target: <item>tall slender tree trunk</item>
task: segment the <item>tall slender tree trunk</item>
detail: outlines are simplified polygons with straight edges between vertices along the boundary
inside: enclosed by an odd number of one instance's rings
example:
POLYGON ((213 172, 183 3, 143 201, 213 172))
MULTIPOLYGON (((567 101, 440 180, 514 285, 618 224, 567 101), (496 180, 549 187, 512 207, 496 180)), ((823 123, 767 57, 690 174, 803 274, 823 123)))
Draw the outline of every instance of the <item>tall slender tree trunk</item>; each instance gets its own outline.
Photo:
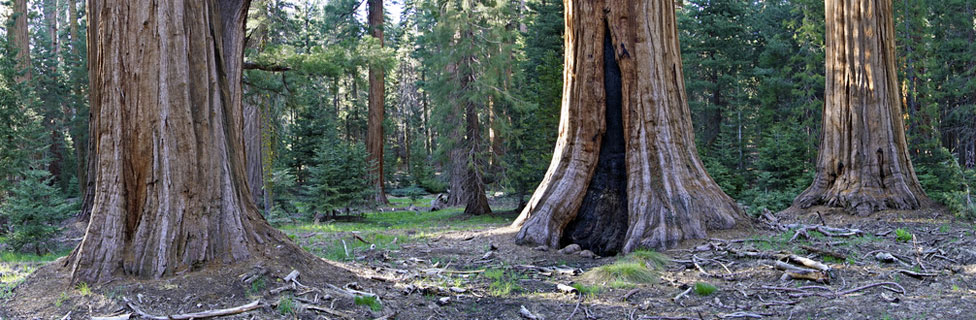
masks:
POLYGON ((732 228, 745 219, 740 209, 707 174, 697 154, 682 74, 674 5, 672 1, 644 0, 571 0, 566 2, 566 56, 564 93, 558 142, 551 164, 543 181, 513 226, 522 227, 516 236, 516 243, 546 245, 552 247, 575 243, 600 254, 632 251, 641 247, 660 248, 670 247, 685 239, 706 237, 706 230, 732 228))
POLYGON ((32 78, 32 67, 30 53, 30 40, 28 30, 28 15, 27 0, 14 0, 13 14, 11 19, 14 19, 13 26, 13 30, 8 35, 13 45, 17 50, 16 57, 18 73, 14 80, 18 83, 22 83, 29 82, 32 78))
POLYGON ((256 257, 275 258, 287 252, 302 252, 262 218, 249 194, 245 169, 240 81, 242 57, 241 45, 248 0, 181 0, 154 2, 91 0, 88 28, 93 136, 98 166, 92 215, 85 237, 69 258, 74 281, 105 282, 123 274, 146 278, 158 278, 208 265, 233 263, 256 257))
MULTIPOLYGON (((447 120, 454 126, 450 131, 450 138, 454 144, 449 153, 451 162, 450 193, 448 199, 448 206, 458 206, 463 205, 465 214, 479 215, 492 213, 485 194, 484 184, 481 172, 481 165, 478 161, 481 150, 481 127, 476 104, 466 98, 463 102, 456 103, 447 120)), ((475 63, 474 57, 466 57, 459 62, 467 66, 456 66, 452 65, 448 67, 450 73, 458 73, 457 77, 460 81, 459 88, 467 88, 474 79, 470 65, 475 63)))
POLYGON ((794 206, 804 208, 819 205, 843 208, 865 214, 887 209, 912 210, 931 205, 915 175, 908 153, 895 64, 894 43, 894 32, 891 0, 827 0, 826 5, 826 102, 823 114, 823 132, 817 164, 817 173, 812 185, 795 199, 794 206))
MULTIPOLYGON (((369 154, 369 159, 373 164, 374 185, 376 190, 375 201, 380 204, 388 203, 384 188, 384 141, 383 124, 385 101, 385 86, 384 69, 372 63, 369 68, 369 86, 367 132, 367 150, 369 154)), ((368 0, 369 7, 368 18, 371 34, 383 45, 383 0, 368 0)))

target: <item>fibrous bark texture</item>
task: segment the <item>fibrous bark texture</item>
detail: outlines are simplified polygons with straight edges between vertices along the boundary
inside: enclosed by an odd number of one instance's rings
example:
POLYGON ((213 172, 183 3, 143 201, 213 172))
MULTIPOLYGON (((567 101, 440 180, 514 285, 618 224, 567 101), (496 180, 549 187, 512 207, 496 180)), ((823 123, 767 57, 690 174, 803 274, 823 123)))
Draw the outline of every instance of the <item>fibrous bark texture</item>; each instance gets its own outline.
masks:
POLYGON ((143 278, 158 278, 212 263, 229 263, 268 254, 270 250, 290 250, 293 246, 261 217, 249 195, 246 177, 242 134, 243 118, 240 102, 241 42, 248 0, 212 0, 134 1, 92 0, 89 6, 89 45, 91 89, 92 137, 97 165, 92 215, 85 237, 69 259, 74 281, 105 282, 122 273, 143 278), (288 244, 276 249, 275 244, 288 244))
MULTIPOLYGON (((371 65, 369 69, 369 84, 367 134, 367 148, 369 159, 374 165, 372 172, 374 176, 374 182, 376 190, 375 201, 380 204, 388 203, 384 188, 384 141, 383 124, 385 100, 385 90, 384 69, 378 66, 371 65)), ((383 0, 369 0, 368 18, 372 36, 377 39, 383 45, 383 0)))
POLYGON ((794 206, 804 208, 819 205, 844 208, 863 214, 889 209, 911 210, 927 206, 930 202, 920 187, 908 155, 895 65, 893 24, 891 0, 827 0, 826 5, 827 54, 826 65, 826 102, 823 114, 823 132, 817 164, 817 173, 812 185, 795 199, 794 206))
POLYGON ((568 241, 580 241, 590 249, 600 253, 629 252, 641 247, 658 248, 670 247, 685 239, 705 237, 707 229, 725 229, 734 227, 744 218, 741 211, 707 174, 697 155, 683 81, 673 1, 570 0, 566 8, 566 53, 560 133, 552 162, 543 181, 514 225, 522 227, 515 237, 518 243, 558 247, 568 241), (616 191, 625 183, 625 192, 616 191), (619 102, 619 118, 614 110, 619 102), (619 120, 620 130, 614 127, 619 120))
POLYGON ((13 13, 11 17, 16 20, 13 23, 13 29, 9 33, 8 38, 17 50, 16 56, 17 66, 19 74, 15 78, 16 83, 22 83, 30 81, 32 77, 30 50, 30 41, 28 31, 28 17, 27 0, 14 0, 13 13))

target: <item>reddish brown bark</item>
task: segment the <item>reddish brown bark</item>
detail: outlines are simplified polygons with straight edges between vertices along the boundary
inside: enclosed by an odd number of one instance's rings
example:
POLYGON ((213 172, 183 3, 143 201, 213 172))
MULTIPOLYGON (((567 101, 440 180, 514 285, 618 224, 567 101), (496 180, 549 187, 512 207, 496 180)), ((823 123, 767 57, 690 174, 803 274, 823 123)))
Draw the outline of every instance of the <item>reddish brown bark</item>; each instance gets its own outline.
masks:
POLYGON ((805 208, 818 205, 843 208, 865 214, 888 209, 912 210, 931 205, 915 175, 907 150, 895 64, 893 23, 891 0, 827 0, 826 5, 827 54, 826 63, 826 102, 823 114, 823 132, 817 164, 817 174, 811 186, 794 200, 794 207, 805 208))
POLYGON ((85 237, 69 258, 74 281, 103 282, 124 274, 145 278, 159 278, 210 264, 230 263, 298 249, 262 218, 248 192, 242 135, 243 119, 240 97, 241 38, 249 0, 228 0, 139 2, 94 0, 90 4, 89 49, 93 143, 97 165, 92 215, 85 237))
POLYGON ((566 6, 566 56, 564 93, 559 137, 551 165, 543 181, 514 225, 521 227, 515 242, 555 247, 579 241, 585 247, 606 254, 632 251, 640 247, 663 248, 674 246, 683 239, 704 238, 707 230, 732 228, 745 219, 742 212, 708 175, 697 155, 682 73, 673 1, 569 0, 566 6))
MULTIPOLYGON (((375 201, 380 204, 388 203, 384 188, 384 138, 383 127, 385 91, 384 69, 380 66, 370 65, 369 70, 369 93, 368 100, 367 141, 366 145, 370 160, 374 165, 373 170, 374 182, 376 190, 375 201)), ((368 18, 371 34, 383 46, 383 0, 368 0, 369 7, 368 18)))
POLYGON ((17 65, 19 74, 15 78, 15 82, 20 83, 29 82, 32 78, 30 51, 30 41, 28 31, 28 19, 27 0, 14 0, 13 13, 11 18, 14 19, 12 32, 7 35, 17 50, 16 57, 17 65))

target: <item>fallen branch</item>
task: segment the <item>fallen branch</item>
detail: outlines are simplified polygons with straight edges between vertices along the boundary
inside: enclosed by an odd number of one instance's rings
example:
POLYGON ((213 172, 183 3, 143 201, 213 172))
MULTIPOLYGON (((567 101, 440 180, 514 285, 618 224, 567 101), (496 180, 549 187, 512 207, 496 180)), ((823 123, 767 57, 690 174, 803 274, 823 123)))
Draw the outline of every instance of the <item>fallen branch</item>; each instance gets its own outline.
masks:
POLYGON ((822 263, 815 261, 811 259, 796 255, 791 254, 787 256, 790 261, 801 264, 806 267, 814 269, 825 272, 829 272, 831 268, 822 263))
POLYGON ((350 315, 338 311, 317 306, 313 305, 299 305, 307 310, 315 311, 325 313, 329 315, 346 319, 356 319, 350 315))
POLYGON ((863 286, 848 290, 843 291, 838 293, 839 296, 841 296, 856 292, 867 289, 879 286, 893 286, 897 287, 901 291, 895 291, 887 287, 884 288, 902 294, 906 294, 907 292, 904 287, 896 283, 892 282, 879 282, 881 283, 876 283, 863 286))
POLYGON ((232 315, 250 311, 260 308, 260 300, 256 300, 250 303, 241 306, 223 309, 203 311, 199 312, 165 316, 160 316, 152 315, 143 311, 133 302, 124 296, 123 299, 129 307, 131 309, 136 313, 143 318, 157 320, 181 320, 198 319, 232 315))
POLYGON ((693 287, 689 287, 688 289, 679 294, 673 298, 673 301, 676 302, 681 298, 688 294, 692 291, 693 287))
POLYGON ((113 316, 106 316, 102 317, 94 316, 90 319, 95 320, 127 320, 131 318, 131 314, 130 313, 126 313, 124 314, 113 316))
POLYGON ((583 301, 583 296, 585 296, 581 293, 579 293, 579 296, 578 301, 574 309, 570 315, 565 319, 567 320, 571 320, 575 315, 579 309, 580 306, 582 301, 583 301))
POLYGON ((805 250, 814 253, 819 254, 822 256, 827 256, 842 260, 846 259, 846 255, 833 251, 814 247, 805 245, 801 245, 800 247, 805 250))
POLYGON ((759 319, 763 318, 763 316, 758 314, 743 312, 737 312, 733 313, 724 315, 719 315, 718 317, 722 319, 733 318, 755 318, 759 319))
POLYGON ((640 289, 633 289, 631 290, 623 296, 623 300, 626 301, 630 298, 638 293, 639 293, 640 289))
POLYGON ((825 283, 829 283, 829 276, 825 272, 794 266, 782 261, 775 261, 774 266, 778 269, 785 271, 784 275, 792 279, 802 279, 825 283))
POLYGON ((923 279, 927 277, 935 277, 939 275, 936 273, 930 273, 916 272, 908 270, 903 269, 899 269, 895 271, 897 271, 903 274, 919 279, 923 279))
POLYGON ((523 305, 520 308, 519 314, 524 318, 531 320, 537 320, 541 319, 541 318, 535 315, 523 305))

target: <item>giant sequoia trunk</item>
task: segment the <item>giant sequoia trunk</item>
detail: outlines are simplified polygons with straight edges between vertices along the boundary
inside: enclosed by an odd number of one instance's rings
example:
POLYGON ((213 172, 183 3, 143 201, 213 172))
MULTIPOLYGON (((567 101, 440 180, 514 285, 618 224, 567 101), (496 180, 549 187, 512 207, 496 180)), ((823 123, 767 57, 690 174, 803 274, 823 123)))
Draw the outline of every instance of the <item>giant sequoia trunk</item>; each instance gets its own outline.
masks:
MULTIPOLYGON (((384 69, 372 64, 369 68, 369 84, 367 132, 367 150, 371 161, 374 165, 373 170, 374 182, 376 190, 375 201, 380 204, 388 203, 384 188, 384 139, 383 128, 385 88, 384 69)), ((368 18, 372 36, 377 39, 383 45, 383 0, 369 0, 369 7, 368 18)))
POLYGON ((802 209, 817 205, 845 208, 863 214, 889 209, 912 210, 928 205, 929 201, 922 190, 913 170, 908 154, 895 65, 893 24, 891 0, 827 0, 826 5, 826 102, 823 114, 823 132, 817 164, 817 173, 812 185, 795 199, 794 205, 802 209))
POLYGON ((27 0, 14 0, 12 17, 13 21, 13 30, 8 31, 8 40, 12 41, 13 47, 17 49, 16 57, 18 73, 14 80, 18 83, 22 83, 30 81, 32 77, 30 50, 30 41, 28 31, 28 15, 27 0))
POLYGON ((92 0, 89 7, 89 47, 91 90, 92 136, 97 164, 92 214, 85 237, 68 260, 75 281, 104 282, 123 273, 143 278, 158 278, 210 264, 230 263, 297 249, 261 217, 249 194, 246 177, 242 134, 243 122, 240 94, 242 52, 240 48, 249 0, 177 0, 160 2, 92 0))
POLYGON ((522 227, 516 236, 517 243, 546 245, 552 247, 575 243, 603 255, 631 251, 641 247, 660 248, 672 246, 685 239, 706 237, 706 230, 731 228, 744 218, 738 207, 707 174, 697 155, 682 75, 674 6, 671 0, 569 0, 566 9, 566 53, 560 133, 553 159, 544 179, 514 225, 522 227))

